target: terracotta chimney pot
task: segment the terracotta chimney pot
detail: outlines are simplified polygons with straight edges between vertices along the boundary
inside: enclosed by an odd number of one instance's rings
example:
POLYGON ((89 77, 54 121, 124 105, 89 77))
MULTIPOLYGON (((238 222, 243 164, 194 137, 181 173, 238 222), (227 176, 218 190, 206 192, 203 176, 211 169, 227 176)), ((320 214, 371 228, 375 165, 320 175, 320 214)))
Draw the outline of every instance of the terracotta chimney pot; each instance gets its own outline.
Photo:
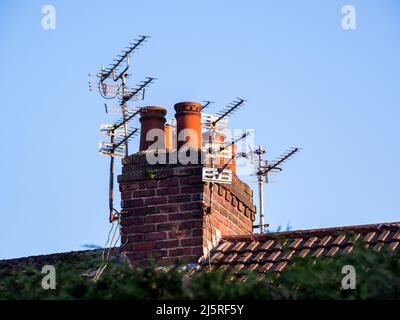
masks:
POLYGON ((182 145, 186 143, 194 148, 201 149, 202 145, 201 124, 201 104, 194 102, 181 102, 174 105, 176 112, 175 116, 176 120, 177 136, 177 149, 179 150, 182 145), (179 141, 179 138, 181 131, 186 129, 191 129, 185 134, 187 135, 185 141, 179 141))
MULTIPOLYGON (((160 129, 164 133, 164 125, 166 121, 165 116, 167 112, 163 107, 155 106, 146 106, 148 107, 143 107, 140 113, 141 117, 140 118, 141 127, 140 144, 139 151, 144 151, 148 149, 155 141, 146 141, 146 137, 149 131, 153 129, 160 129)), ((165 132, 163 137, 159 144, 161 149, 165 149, 165 132)))

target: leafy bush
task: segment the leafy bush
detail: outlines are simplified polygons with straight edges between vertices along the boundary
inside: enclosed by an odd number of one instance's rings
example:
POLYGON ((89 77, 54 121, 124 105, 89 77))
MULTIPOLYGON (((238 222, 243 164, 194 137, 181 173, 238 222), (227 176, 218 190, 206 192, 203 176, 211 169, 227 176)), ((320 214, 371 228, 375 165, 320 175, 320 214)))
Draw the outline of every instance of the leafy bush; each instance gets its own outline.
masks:
POLYGON ((83 271, 93 266, 94 261, 75 264, 60 264, 56 266, 57 274, 57 288, 53 290, 42 290, 41 282, 44 275, 32 268, 27 268, 3 278, 0 283, 0 299, 189 299, 211 299, 215 300, 230 299, 400 299, 400 263, 398 255, 387 249, 378 252, 357 248, 350 254, 345 254, 332 258, 298 258, 280 274, 270 273, 260 278, 260 274, 247 272, 240 275, 220 271, 200 272, 190 275, 177 267, 165 272, 151 265, 141 268, 131 268, 120 262, 112 262, 97 282, 81 275, 83 271), (341 290, 341 281, 344 276, 341 272, 344 265, 353 265, 356 271, 356 290, 341 290))

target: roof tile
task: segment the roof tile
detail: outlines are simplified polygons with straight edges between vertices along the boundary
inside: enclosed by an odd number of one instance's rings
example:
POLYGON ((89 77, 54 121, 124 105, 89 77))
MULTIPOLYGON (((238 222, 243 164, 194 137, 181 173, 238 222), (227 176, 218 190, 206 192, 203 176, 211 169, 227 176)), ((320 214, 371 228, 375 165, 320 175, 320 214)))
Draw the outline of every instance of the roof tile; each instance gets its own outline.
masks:
POLYGON ((370 232, 364 237, 364 240, 368 243, 372 242, 372 241, 374 238, 376 234, 376 232, 374 231, 370 232))
POLYGON ((390 234, 390 230, 386 230, 382 232, 381 232, 377 240, 379 241, 383 241, 387 240, 390 234))
POLYGON ((327 256, 333 256, 339 251, 339 247, 335 246, 333 247, 328 251, 327 256))
POLYGON ((346 235, 341 234, 340 236, 339 234, 333 242, 333 245, 341 245, 344 241, 346 239, 346 235))
MULTIPOLYGON (((254 235, 248 236, 224 237, 219 244, 210 252, 211 262, 214 268, 225 270, 231 270, 240 273, 244 270, 251 270, 258 271, 262 273, 275 271, 280 272, 297 256, 302 257, 310 256, 317 257, 329 257, 337 255, 341 252, 348 253, 352 251, 356 241, 362 241, 365 245, 379 251, 386 245, 395 252, 400 253, 400 223, 389 223, 387 224, 382 224, 348 227, 285 232, 272 234, 254 235)), ((204 258, 203 265, 207 268, 208 260, 204 258)))
POLYGON ((375 252, 376 251, 380 251, 384 245, 382 242, 378 242, 374 247, 375 252))
POLYGON ((270 271, 270 269, 275 265, 273 264, 274 263, 268 262, 262 266, 260 270, 260 271, 265 272, 270 271))
POLYGON ((249 252, 245 252, 238 258, 238 262, 243 263, 247 262, 251 257, 253 253, 248 251, 249 252))
POLYGON ((275 245, 274 250, 282 250, 288 242, 288 240, 286 239, 281 239, 277 240, 275 245))
POLYGON ((246 248, 245 250, 248 251, 253 251, 258 247, 260 243, 259 242, 254 240, 255 241, 250 242, 250 243, 246 248))
POLYGON ((271 248, 274 243, 275 240, 267 240, 260 248, 260 250, 264 250, 266 251, 271 248))
POLYGON ((241 263, 234 265, 234 266, 232 270, 232 272, 234 272, 235 273, 240 271, 246 266, 242 263, 241 263))
POLYGON ((286 261, 291 259, 295 253, 297 251, 293 250, 290 250, 292 251, 287 251, 283 256, 281 259, 283 260, 287 260, 286 261))
POLYGON ((247 268, 247 270, 251 271, 255 271, 259 268, 259 264, 257 263, 254 263, 250 264, 247 268))
POLYGON ((254 256, 253 257, 252 262, 258 262, 262 261, 267 254, 265 253, 267 252, 262 251, 260 252, 259 252, 254 256))
POLYGON ((237 251, 237 252, 241 251, 242 247, 243 249, 246 244, 246 242, 239 242, 230 249, 233 251, 237 251))
POLYGON ((348 242, 351 244, 353 244, 361 238, 361 233, 355 233, 348 242))
POLYGON ((281 252, 279 251, 274 251, 274 252, 270 254, 266 260, 269 261, 273 261, 277 260, 277 259, 281 254, 281 252))
POLYGON ((210 262, 212 263, 216 263, 221 260, 222 260, 222 259, 224 256, 225 255, 221 252, 217 252, 211 257, 210 262))
POLYGON ((226 241, 222 241, 215 249, 215 251, 223 251, 221 252, 227 251, 227 249, 231 247, 233 244, 230 242, 226 241))
POLYGON ((399 246, 399 241, 395 241, 397 242, 392 242, 389 246, 391 250, 395 251, 399 246))
POLYGON ((323 247, 319 247, 321 248, 316 249, 313 254, 312 256, 315 257, 320 257, 324 251, 325 249, 323 247))
POLYGON ((400 231, 398 231, 393 235, 392 240, 400 240, 400 231))
POLYGON ((238 254, 234 252, 232 253, 231 253, 227 256, 226 257, 224 260, 224 262, 228 263, 232 263, 236 258, 238 255, 238 254))
POLYGON ((328 235, 326 236, 324 236, 320 241, 318 244, 318 245, 323 247, 328 246, 328 245, 332 239, 332 236, 328 235))
POLYGON ((301 238, 297 238, 292 241, 292 242, 289 246, 289 248, 296 249, 298 246, 299 248, 300 243, 304 240, 301 238))
POLYGON ((310 249, 303 249, 302 251, 301 249, 300 255, 299 253, 300 257, 305 258, 303 257, 307 256, 310 251, 310 249))
POLYGON ((276 266, 273 271, 280 272, 282 272, 285 267, 286 267, 288 263, 287 261, 282 261, 284 262, 281 262, 277 265, 276 266))
POLYGON ((354 250, 354 246, 353 245, 349 245, 345 247, 344 251, 345 253, 349 253, 352 252, 353 248, 354 250))
POLYGON ((305 248, 311 248, 315 243, 318 239, 318 238, 314 236, 315 237, 310 237, 303 246, 305 248))

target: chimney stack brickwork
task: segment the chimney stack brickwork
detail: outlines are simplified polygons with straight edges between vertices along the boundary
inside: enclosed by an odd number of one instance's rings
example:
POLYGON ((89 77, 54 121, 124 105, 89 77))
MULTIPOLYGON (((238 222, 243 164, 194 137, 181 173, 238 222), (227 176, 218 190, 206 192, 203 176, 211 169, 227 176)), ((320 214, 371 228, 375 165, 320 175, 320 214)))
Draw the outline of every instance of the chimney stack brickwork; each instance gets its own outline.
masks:
POLYGON ((123 172, 118 178, 122 200, 121 223, 123 238, 121 251, 131 264, 139 264, 147 260, 154 259, 157 263, 165 265, 180 262, 196 262, 210 250, 210 245, 216 241, 215 237, 218 232, 221 236, 230 235, 252 234, 252 224, 255 218, 255 207, 252 202, 252 190, 234 175, 232 185, 224 185, 214 184, 214 200, 211 213, 206 213, 206 208, 209 204, 210 188, 209 182, 202 182, 202 165, 150 165, 146 163, 145 153, 140 153, 123 159, 123 172))
POLYGON ((161 129, 164 135, 165 109, 160 107, 146 107, 141 114, 141 131, 140 152, 124 158, 122 173, 118 178, 121 195, 121 252, 131 264, 136 265, 152 259, 163 265, 188 262, 196 262, 207 254, 213 245, 217 243, 222 236, 251 234, 255 213, 255 207, 252 200, 252 190, 233 173, 232 184, 223 184, 203 182, 202 173, 204 155, 201 151, 201 105, 193 102, 175 104, 178 136, 182 130, 190 129, 186 141, 190 151, 195 151, 198 156, 196 164, 179 164, 177 150, 171 150, 171 142, 168 136, 167 143, 157 153, 165 153, 166 164, 150 164, 145 157, 156 150, 150 150, 151 143, 146 140, 147 133, 154 128, 161 129), (210 187, 213 186, 213 200, 210 208, 210 187))

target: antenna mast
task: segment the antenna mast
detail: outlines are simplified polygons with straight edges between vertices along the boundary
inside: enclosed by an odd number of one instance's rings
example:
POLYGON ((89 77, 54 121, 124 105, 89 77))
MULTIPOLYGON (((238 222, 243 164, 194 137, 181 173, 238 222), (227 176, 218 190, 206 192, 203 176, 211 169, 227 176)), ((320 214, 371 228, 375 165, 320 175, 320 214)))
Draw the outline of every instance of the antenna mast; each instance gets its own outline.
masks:
MULTIPOLYGON (((148 77, 135 87, 131 88, 127 86, 128 71, 131 64, 131 54, 141 46, 150 37, 146 36, 141 36, 128 46, 114 61, 108 68, 102 67, 100 72, 91 76, 98 78, 96 83, 89 82, 89 88, 91 92, 96 88, 104 99, 119 99, 118 110, 123 118, 114 124, 103 124, 100 128, 100 133, 110 136, 110 142, 100 142, 99 149, 100 154, 110 156, 109 202, 109 222, 119 219, 119 213, 114 207, 113 201, 114 189, 114 157, 125 157, 129 155, 128 146, 129 140, 135 136, 140 129, 134 128, 128 128, 128 122, 140 113, 141 108, 128 106, 128 102, 132 100, 143 100, 146 88, 156 79, 148 77)), ((105 110, 108 114, 109 108, 105 103, 105 110)))
POLYGON ((266 152, 261 145, 259 148, 253 152, 258 156, 258 166, 256 174, 258 178, 259 195, 259 199, 260 221, 259 226, 254 226, 255 228, 258 227, 260 228, 260 234, 264 234, 264 227, 269 225, 264 223, 264 210, 263 187, 263 177, 265 177, 265 183, 268 183, 268 173, 276 171, 282 171, 281 164, 288 160, 301 150, 300 148, 292 148, 288 150, 283 154, 276 160, 269 164, 268 160, 265 161, 265 165, 263 165, 263 155, 266 152))
MULTIPOLYGON (((263 179, 262 175, 257 174, 258 178, 259 201, 259 216, 260 220, 259 225, 261 235, 262 234, 264 233, 264 210, 263 205, 264 207, 263 198, 263 179)), ((254 152, 258 157, 258 168, 261 168, 263 164, 263 155, 266 152, 261 145, 254 152)))

